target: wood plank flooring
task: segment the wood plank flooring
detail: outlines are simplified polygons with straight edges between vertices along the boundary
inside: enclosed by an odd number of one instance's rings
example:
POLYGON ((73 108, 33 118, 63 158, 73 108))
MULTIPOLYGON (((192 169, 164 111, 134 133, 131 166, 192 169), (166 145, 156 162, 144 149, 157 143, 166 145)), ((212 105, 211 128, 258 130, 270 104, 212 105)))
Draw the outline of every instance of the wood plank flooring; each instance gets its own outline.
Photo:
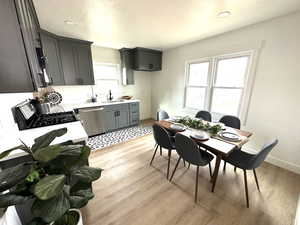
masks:
MULTIPOLYGON (((293 225, 296 212, 298 198, 300 191, 300 176, 265 162, 257 171, 261 192, 257 191, 253 174, 249 171, 248 179, 250 202, 250 209, 246 209, 244 191, 243 174, 240 169, 234 174, 233 166, 227 165, 226 173, 220 172, 217 185, 214 193, 210 192, 211 186, 208 167, 200 168, 198 200, 197 204, 193 203, 196 171, 193 166, 188 170, 181 162, 171 184, 166 178, 167 160, 167 151, 163 151, 162 157, 157 154, 152 166, 148 166, 153 153, 154 140, 151 134, 131 141, 93 152, 90 157, 91 166, 104 168, 103 175, 93 186, 95 197, 83 210, 84 225, 293 225)), ((173 171, 178 155, 173 150, 172 155, 171 170, 173 171)))

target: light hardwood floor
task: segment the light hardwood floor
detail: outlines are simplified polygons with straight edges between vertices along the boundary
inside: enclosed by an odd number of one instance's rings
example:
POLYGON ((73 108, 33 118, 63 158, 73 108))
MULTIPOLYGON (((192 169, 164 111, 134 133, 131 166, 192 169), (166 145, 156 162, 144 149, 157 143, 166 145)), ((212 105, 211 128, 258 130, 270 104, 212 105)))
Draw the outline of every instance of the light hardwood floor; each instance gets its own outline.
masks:
MULTIPOLYGON (((100 167, 104 169, 102 177, 94 183, 93 188, 95 196, 83 210, 84 225, 230 225, 293 225, 296 212, 297 203, 300 190, 300 176, 288 171, 266 163, 256 170, 260 184, 261 192, 257 191, 253 174, 249 171, 248 181, 250 200, 250 209, 246 209, 245 202, 243 176, 241 169, 234 173, 232 166, 228 165, 225 173, 220 172, 217 185, 214 193, 210 192, 211 186, 208 168, 200 168, 198 200, 197 204, 194 203, 195 168, 191 166, 189 170, 180 164, 171 184, 166 178, 167 158, 167 151, 163 151, 163 158, 157 154, 152 166, 148 166, 152 156, 154 143, 152 135, 148 135, 131 141, 93 152, 90 157, 91 166, 100 167)), ((177 154, 173 150, 172 155, 171 169, 173 170, 177 159, 177 154)))

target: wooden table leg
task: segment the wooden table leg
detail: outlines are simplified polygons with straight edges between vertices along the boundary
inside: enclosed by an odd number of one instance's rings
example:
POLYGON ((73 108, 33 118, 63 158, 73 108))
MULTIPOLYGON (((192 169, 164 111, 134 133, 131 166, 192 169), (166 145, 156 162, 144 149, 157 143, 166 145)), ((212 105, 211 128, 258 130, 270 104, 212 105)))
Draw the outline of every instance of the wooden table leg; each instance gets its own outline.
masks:
POLYGON ((213 182, 212 187, 212 192, 214 192, 215 186, 216 184, 219 171, 220 164, 222 157, 220 154, 218 155, 217 156, 215 166, 213 175, 212 180, 212 184, 213 182))

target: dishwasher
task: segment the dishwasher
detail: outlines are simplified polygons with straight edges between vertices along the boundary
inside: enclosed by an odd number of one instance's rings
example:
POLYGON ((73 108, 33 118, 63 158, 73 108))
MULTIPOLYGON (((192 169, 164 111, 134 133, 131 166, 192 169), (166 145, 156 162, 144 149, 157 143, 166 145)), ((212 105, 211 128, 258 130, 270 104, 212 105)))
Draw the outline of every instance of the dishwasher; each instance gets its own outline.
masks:
POLYGON ((106 130, 105 125, 105 117, 104 108, 99 107, 95 107, 93 108, 88 108, 80 109, 78 110, 79 114, 79 117, 84 128, 88 135, 89 136, 93 136, 98 134, 105 133, 106 130))

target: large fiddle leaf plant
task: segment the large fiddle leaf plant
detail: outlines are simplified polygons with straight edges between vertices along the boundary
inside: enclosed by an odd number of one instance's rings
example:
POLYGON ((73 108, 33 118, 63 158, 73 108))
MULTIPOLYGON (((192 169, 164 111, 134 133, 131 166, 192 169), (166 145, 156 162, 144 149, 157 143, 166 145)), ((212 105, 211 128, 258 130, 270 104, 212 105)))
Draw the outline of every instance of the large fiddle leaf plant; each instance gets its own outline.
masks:
POLYGON ((32 147, 29 147, 24 144, 0 153, 0 159, 5 157, 15 150, 20 149, 29 154, 31 159, 26 162, 21 163, 11 168, 5 169, 0 172, 0 208, 5 208, 9 206, 23 204, 31 200, 33 202, 31 210, 34 218, 28 225, 45 225, 53 223, 56 225, 76 225, 78 221, 79 217, 78 213, 69 209, 79 209, 86 205, 90 199, 94 197, 91 186, 92 182, 100 178, 102 169, 88 166, 88 158, 90 154, 90 148, 85 145, 71 145, 66 143, 50 145, 55 138, 64 135, 67 131, 66 127, 61 129, 54 130, 40 137, 36 138, 32 147))

